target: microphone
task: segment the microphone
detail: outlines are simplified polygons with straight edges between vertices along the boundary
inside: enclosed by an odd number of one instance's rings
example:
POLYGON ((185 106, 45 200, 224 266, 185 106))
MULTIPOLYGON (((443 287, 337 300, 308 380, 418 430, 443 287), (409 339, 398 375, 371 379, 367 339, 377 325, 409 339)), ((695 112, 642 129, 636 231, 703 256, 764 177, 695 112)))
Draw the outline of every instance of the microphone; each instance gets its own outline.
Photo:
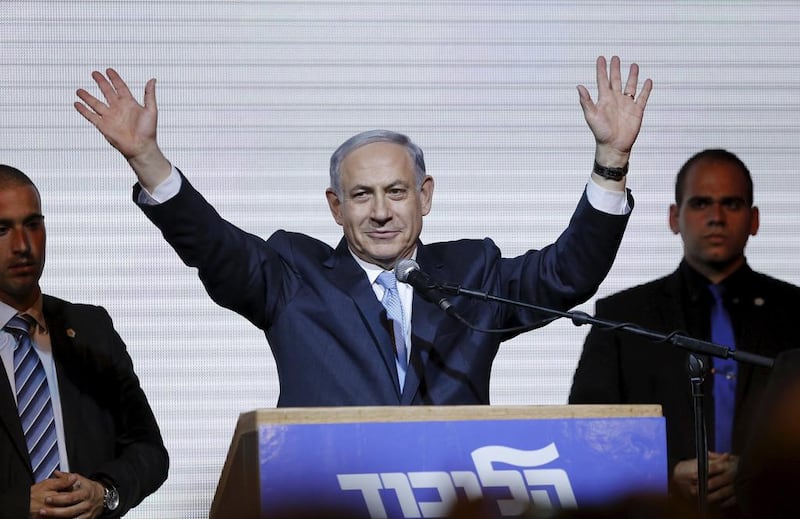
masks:
POLYGON ((401 282, 411 285, 424 299, 435 304, 448 314, 457 319, 461 320, 454 307, 440 290, 439 284, 421 270, 417 262, 411 259, 402 259, 396 266, 394 271, 396 279, 401 282))

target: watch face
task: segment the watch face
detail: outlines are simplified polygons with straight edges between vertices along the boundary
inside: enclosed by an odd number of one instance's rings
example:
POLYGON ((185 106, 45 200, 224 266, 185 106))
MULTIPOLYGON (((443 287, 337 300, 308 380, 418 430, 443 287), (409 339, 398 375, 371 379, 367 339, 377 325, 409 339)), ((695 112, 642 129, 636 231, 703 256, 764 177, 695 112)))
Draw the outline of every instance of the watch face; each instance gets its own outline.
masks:
POLYGON ((119 495, 117 490, 113 486, 110 488, 105 487, 104 502, 104 506, 107 510, 112 511, 117 509, 119 505, 119 495))

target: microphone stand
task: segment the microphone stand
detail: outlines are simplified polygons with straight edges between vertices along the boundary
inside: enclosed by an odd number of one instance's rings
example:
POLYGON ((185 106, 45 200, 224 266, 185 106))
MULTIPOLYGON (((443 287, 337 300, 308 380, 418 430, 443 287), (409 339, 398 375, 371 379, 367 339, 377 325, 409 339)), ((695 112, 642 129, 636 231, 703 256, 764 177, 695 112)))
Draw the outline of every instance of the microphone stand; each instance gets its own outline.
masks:
POLYGON ((707 510, 708 460, 706 423, 705 423, 702 385, 707 370, 706 365, 697 354, 727 359, 732 358, 737 361, 764 367, 772 368, 774 363, 773 359, 711 342, 693 338, 676 332, 665 334, 646 329, 634 324, 600 319, 581 311, 562 311, 492 295, 487 293, 464 288, 459 285, 441 283, 436 285, 440 291, 455 295, 462 295, 487 301, 494 301, 541 312, 556 317, 569 318, 575 326, 590 324, 608 331, 621 330, 645 337, 655 342, 665 342, 689 351, 689 369, 692 387, 696 452, 698 463, 698 506, 700 517, 705 519, 707 510))
POLYGON ((443 292, 455 295, 463 295, 487 301, 494 301, 541 312, 553 316, 570 319, 575 326, 590 324, 611 331, 621 330, 645 337, 655 342, 666 342, 693 352, 725 359, 732 358, 738 362, 742 362, 764 367, 771 368, 774 363, 773 359, 711 342, 693 338, 676 332, 665 334, 649 330, 631 323, 619 322, 597 318, 581 311, 563 311, 492 295, 487 293, 464 288, 459 285, 440 283, 436 287, 443 292))
POLYGON ((688 367, 692 389, 692 396, 694 419, 695 448, 698 467, 698 510, 700 519, 704 519, 707 513, 708 467, 707 432, 704 411, 704 397, 702 386, 707 369, 704 361, 693 353, 689 355, 688 367))

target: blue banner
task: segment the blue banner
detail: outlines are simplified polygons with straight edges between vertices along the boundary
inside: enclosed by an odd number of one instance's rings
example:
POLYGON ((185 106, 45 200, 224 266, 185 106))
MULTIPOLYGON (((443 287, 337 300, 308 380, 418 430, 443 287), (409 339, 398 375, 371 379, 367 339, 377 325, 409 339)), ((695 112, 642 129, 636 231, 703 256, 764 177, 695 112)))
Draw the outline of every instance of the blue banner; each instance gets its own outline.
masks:
POLYGON ((377 518, 446 517, 457 500, 482 499, 496 517, 514 517, 532 507, 576 507, 600 505, 634 492, 667 493, 666 439, 663 417, 633 417, 629 418, 598 418, 489 420, 425 422, 259 425, 259 450, 262 516, 287 508, 327 507, 349 511, 354 517, 377 518))

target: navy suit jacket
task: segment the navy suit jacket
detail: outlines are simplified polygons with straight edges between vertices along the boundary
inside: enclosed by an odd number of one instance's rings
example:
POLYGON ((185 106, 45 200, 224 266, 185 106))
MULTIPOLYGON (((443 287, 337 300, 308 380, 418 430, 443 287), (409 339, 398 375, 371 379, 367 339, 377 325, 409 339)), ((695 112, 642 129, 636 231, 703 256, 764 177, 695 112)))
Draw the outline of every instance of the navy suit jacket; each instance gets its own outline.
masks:
MULTIPOLYGON (((415 294, 412 305, 412 342, 410 364, 402 393, 398 382, 388 319, 365 274, 350 253, 344 238, 335 249, 320 241, 301 234, 278 231, 266 240, 245 232, 222 219, 184 177, 178 195, 159 205, 139 205, 187 265, 196 267, 208 293, 218 304, 241 314, 265 332, 276 361, 281 391, 278 406, 408 405, 413 404, 489 404, 489 373, 500 343, 514 335, 474 332, 415 294)), ((629 217, 608 215, 592 208, 584 195, 568 228, 555 243, 539 251, 533 250, 516 258, 504 259, 490 239, 418 245, 417 260, 423 270, 434 278, 504 297, 565 310, 590 298, 610 269, 629 217)), ((460 315, 481 328, 505 328, 532 324, 545 317, 499 304, 470 300, 462 296, 450 298, 460 315)), ((139 187, 134 188, 134 200, 138 200, 139 187)))
MULTIPOLYGON (((167 479, 168 457, 154 416, 133 369, 132 361, 107 312, 101 307, 74 304, 45 295, 43 299, 43 311, 50 335, 59 388, 67 453, 70 471, 88 477, 102 475, 114 481, 120 493, 120 504, 115 516, 122 515, 159 487, 167 479)), ((35 483, 14 397, 6 376, 0 377, 0 516, 8 519, 29 517, 30 488, 35 483)))

